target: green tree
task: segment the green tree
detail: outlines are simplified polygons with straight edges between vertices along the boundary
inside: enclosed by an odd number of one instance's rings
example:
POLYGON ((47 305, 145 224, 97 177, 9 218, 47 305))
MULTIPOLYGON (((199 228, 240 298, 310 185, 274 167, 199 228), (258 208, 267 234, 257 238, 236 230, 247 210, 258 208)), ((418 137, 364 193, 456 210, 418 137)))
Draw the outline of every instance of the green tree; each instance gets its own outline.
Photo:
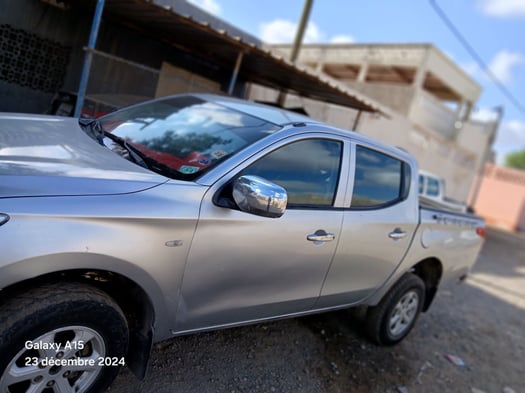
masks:
POLYGON ((505 158, 505 165, 512 168, 520 169, 525 170, 525 149, 524 149, 517 151, 507 154, 505 158))

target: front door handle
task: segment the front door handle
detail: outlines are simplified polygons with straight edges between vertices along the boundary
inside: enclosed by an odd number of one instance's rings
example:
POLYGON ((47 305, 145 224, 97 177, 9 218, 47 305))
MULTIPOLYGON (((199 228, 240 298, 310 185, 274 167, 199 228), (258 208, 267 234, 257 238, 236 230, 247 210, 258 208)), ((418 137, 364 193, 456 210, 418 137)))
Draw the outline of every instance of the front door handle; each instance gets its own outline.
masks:
POLYGON ((335 234, 331 233, 327 233, 326 231, 322 230, 317 230, 314 234, 310 234, 306 236, 308 241, 318 242, 322 242, 333 241, 335 238, 335 234))
POLYGON ((407 232, 402 230, 400 229, 402 228, 397 228, 392 232, 390 232, 388 236, 392 239, 395 240, 399 240, 407 236, 407 232))

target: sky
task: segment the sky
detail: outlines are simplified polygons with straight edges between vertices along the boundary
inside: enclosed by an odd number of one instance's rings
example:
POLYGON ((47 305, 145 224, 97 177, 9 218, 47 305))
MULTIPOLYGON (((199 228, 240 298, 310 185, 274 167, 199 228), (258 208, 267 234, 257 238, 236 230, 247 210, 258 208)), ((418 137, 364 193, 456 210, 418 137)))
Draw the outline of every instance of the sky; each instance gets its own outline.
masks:
MULTIPOLYGON (((346 0, 314 0, 303 43, 431 43, 447 55, 482 86, 483 92, 476 105, 475 117, 484 120, 493 119, 495 115, 494 108, 503 106, 504 114, 494 146, 497 162, 502 163, 509 152, 525 149, 525 0, 369 0, 364 1, 346 0), (486 66, 480 65, 440 17, 432 6, 432 1, 442 10, 486 66), (497 79, 497 84, 489 77, 485 68, 497 79), (507 91, 511 98, 506 95, 498 85, 507 91)), ((266 0, 262 1, 230 0, 189 0, 194 4, 237 27, 269 43, 292 43, 305 0, 266 0)))

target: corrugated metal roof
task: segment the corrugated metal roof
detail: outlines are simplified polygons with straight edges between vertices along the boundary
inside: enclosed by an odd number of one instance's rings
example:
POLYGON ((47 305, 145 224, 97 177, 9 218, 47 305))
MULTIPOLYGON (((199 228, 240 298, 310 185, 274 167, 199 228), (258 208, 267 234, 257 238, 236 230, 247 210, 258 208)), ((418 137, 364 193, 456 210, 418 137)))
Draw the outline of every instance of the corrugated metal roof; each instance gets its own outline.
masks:
MULTIPOLYGON (((151 0, 106 0, 103 17, 113 23, 127 26, 197 56, 213 61, 225 68, 233 71, 239 51, 244 54, 238 77, 246 81, 277 89, 281 89, 301 96, 370 112, 382 112, 379 105, 334 79, 308 68, 297 66, 285 59, 251 42, 246 42, 238 36, 234 36, 226 31, 213 28, 209 23, 197 21, 190 16, 178 14, 171 6, 159 4, 151 0)), ((84 4, 93 4, 89 0, 84 0, 84 4)))

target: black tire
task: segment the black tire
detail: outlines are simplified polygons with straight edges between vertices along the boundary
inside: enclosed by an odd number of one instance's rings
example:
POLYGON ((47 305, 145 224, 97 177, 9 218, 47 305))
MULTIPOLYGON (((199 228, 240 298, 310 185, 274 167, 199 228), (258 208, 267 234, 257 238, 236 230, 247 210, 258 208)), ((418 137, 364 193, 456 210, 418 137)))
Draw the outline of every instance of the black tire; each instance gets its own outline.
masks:
POLYGON ((97 393, 104 392, 116 376, 127 352, 128 340, 128 329, 126 320, 119 306, 103 292, 93 287, 76 283, 58 283, 32 289, 15 296, 0 304, 0 392, 18 393, 27 391, 30 385, 39 384, 37 391, 53 391, 45 388, 60 385, 64 390, 79 393, 97 393), (48 351, 42 350, 28 349, 32 344, 51 343, 63 345, 58 351, 54 348, 48 351), (69 365, 45 365, 50 359, 68 361, 69 365), (73 369, 73 366, 85 365, 92 361, 88 359, 95 359, 95 365, 84 370, 73 369), (24 375, 19 382, 14 376, 17 368, 23 371, 24 375), (38 371, 30 372, 32 364, 38 365, 38 371))
POLYGON ((388 291, 378 305, 368 308, 365 325, 365 332, 370 339, 375 343, 382 345, 391 345, 396 344, 405 338, 413 327, 422 309, 425 299, 425 286, 421 278, 411 273, 407 273, 401 277, 397 283, 388 291))

